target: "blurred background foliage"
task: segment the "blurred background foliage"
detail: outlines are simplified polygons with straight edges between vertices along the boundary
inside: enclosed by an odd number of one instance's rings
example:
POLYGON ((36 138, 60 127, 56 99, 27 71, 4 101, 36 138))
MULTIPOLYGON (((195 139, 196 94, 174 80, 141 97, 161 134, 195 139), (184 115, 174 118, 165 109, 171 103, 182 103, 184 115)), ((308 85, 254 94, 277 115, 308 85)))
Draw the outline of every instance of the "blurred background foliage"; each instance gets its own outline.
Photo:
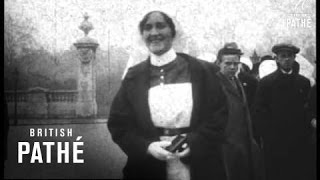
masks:
POLYGON ((313 64, 316 60, 316 11, 315 0, 232 0, 228 1, 218 0, 178 0, 174 1, 168 0, 142 0, 138 1, 124 0, 95 0, 91 1, 71 0, 5 0, 4 45, 4 90, 14 90, 14 81, 18 79, 17 89, 22 90, 38 86, 54 90, 72 90, 77 88, 77 74, 80 63, 77 57, 77 53, 73 44, 84 35, 78 28, 83 18, 83 13, 88 11, 94 30, 88 34, 97 40, 100 45, 97 50, 96 59, 98 115, 107 116, 110 104, 121 83, 121 78, 129 58, 135 64, 147 58, 147 51, 140 38, 137 27, 144 14, 152 10, 161 10, 169 14, 175 21, 178 32, 174 47, 178 52, 184 52, 197 57, 202 57, 209 54, 213 56, 208 60, 215 60, 214 56, 225 42, 235 41, 249 58, 255 50, 260 57, 271 53, 271 48, 276 42, 289 41, 301 48, 301 54, 313 64), (300 24, 292 24, 293 21, 300 24))

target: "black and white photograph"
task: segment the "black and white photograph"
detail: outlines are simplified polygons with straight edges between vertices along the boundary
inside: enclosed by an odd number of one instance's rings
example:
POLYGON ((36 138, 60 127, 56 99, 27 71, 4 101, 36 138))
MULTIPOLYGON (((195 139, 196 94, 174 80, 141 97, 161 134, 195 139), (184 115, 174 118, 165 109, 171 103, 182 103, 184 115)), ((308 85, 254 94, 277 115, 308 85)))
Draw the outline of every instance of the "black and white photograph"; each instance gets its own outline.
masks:
POLYGON ((316 11, 316 0, 89 0, 4 0, 4 88, 1 94, 3 101, 3 155, 4 179, 151 179, 174 180, 317 180, 317 144, 316 11))

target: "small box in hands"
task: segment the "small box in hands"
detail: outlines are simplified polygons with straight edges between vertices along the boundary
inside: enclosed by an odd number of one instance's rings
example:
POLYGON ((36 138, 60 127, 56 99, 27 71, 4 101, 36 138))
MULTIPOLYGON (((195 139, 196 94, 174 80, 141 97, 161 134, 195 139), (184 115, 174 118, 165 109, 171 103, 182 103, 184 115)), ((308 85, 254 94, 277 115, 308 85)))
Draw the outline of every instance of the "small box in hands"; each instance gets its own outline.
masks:
POLYGON ((183 136, 179 134, 172 142, 171 145, 165 148, 166 150, 172 153, 176 152, 176 151, 180 152, 184 149, 182 147, 187 141, 187 136, 183 136))

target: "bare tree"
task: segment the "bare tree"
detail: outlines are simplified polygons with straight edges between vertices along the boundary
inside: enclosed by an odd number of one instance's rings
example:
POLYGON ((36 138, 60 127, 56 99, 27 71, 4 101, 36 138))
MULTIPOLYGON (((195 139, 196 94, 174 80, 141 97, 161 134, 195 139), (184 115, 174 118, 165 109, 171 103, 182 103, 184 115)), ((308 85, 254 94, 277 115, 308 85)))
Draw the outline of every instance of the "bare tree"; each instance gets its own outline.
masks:
POLYGON ((32 26, 31 20, 12 16, 9 12, 5 12, 4 45, 4 54, 5 76, 12 76, 6 78, 12 80, 13 78, 13 85, 15 93, 14 98, 14 124, 17 125, 17 92, 19 76, 19 60, 21 60, 23 56, 28 54, 30 49, 36 45, 36 41, 33 37, 33 33, 35 30, 34 26, 32 26))
POLYGON ((29 52, 30 54, 30 49, 34 48, 38 45, 33 35, 36 31, 36 30, 31 20, 27 18, 25 19, 19 17, 15 17, 9 13, 7 12, 5 13, 4 34, 4 42, 5 58, 5 62, 9 65, 13 63, 23 56, 28 54, 29 52))

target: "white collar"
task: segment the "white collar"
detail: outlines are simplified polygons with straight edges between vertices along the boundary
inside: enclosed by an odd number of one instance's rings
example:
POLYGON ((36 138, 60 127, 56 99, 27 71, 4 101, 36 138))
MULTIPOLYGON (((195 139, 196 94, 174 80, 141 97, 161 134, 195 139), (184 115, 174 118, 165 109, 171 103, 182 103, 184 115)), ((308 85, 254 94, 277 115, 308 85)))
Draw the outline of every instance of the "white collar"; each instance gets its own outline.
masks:
POLYGON ((152 65, 157 66, 162 66, 171 62, 177 57, 176 52, 172 49, 174 48, 170 48, 170 50, 163 54, 159 56, 152 53, 149 55, 151 56, 150 60, 152 65))
POLYGON ((292 74, 293 70, 292 69, 288 72, 287 72, 282 69, 280 69, 283 74, 288 74, 288 75, 292 74))

